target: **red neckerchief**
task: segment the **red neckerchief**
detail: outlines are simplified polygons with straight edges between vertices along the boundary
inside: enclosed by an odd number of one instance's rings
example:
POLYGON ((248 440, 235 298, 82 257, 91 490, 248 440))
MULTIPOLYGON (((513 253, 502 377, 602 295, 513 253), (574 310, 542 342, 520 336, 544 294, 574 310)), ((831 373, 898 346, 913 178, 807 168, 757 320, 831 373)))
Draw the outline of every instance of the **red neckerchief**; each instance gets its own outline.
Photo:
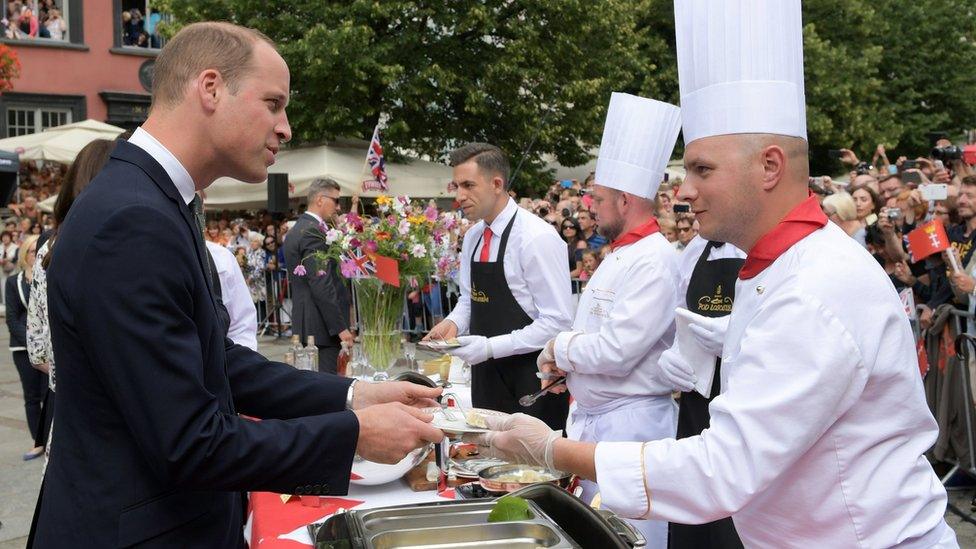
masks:
POLYGON ((816 196, 812 195, 792 210, 769 232, 760 238, 749 252, 744 264, 739 273, 739 278, 745 280, 755 277, 770 265, 781 255, 799 241, 813 232, 825 226, 828 220, 822 209, 816 196))
POLYGON ((631 244, 645 237, 653 234, 659 232, 660 228, 656 219, 651 218, 650 221, 626 233, 610 243, 611 251, 614 251, 620 247, 631 244))

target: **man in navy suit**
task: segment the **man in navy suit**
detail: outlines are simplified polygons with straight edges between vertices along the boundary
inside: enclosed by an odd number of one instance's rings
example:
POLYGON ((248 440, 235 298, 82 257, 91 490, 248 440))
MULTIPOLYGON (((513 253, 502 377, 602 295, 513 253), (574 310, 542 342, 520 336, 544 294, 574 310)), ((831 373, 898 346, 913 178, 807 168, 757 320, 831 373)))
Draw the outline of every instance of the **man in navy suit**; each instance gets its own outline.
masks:
POLYGON ((428 441, 439 441, 444 435, 428 423, 432 417, 416 409, 440 392, 407 383, 355 383, 332 375, 296 370, 228 341, 217 315, 204 244, 190 204, 195 194, 223 175, 255 183, 263 180, 280 144, 291 138, 285 110, 289 95, 289 72, 270 40, 255 31, 225 23, 189 24, 166 45, 156 62, 152 108, 147 122, 126 142, 119 142, 107 165, 76 200, 61 230, 48 273, 49 313, 59 378, 56 437, 39 499, 32 539, 34 547, 242 547, 243 490, 263 490, 299 494, 345 494, 354 453, 374 461, 393 463, 428 441), (260 422, 241 418, 238 413, 263 418, 260 422))

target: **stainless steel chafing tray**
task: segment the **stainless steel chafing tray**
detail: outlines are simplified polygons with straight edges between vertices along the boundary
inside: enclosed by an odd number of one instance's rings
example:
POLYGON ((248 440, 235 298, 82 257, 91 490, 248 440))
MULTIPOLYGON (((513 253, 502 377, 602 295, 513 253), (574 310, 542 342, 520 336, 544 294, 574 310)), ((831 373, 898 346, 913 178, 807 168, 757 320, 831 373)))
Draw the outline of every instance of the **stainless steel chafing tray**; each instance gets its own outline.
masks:
POLYGON ((451 549, 475 547, 536 548, 561 548, 601 547, 622 549, 644 546, 644 541, 638 532, 612 514, 595 511, 573 496, 551 484, 546 483, 531 486, 513 494, 527 499, 532 517, 526 520, 489 523, 488 518, 496 500, 475 500, 406 505, 341 513, 330 518, 321 525, 309 526, 317 549, 387 549, 394 548, 417 549, 451 549))

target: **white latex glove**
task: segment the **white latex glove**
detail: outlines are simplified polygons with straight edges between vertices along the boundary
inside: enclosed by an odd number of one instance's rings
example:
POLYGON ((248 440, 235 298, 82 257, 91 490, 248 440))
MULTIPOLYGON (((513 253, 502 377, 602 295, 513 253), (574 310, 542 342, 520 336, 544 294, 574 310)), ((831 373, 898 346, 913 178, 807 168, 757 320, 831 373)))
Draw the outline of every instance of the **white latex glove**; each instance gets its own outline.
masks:
POLYGON ((462 336, 457 338, 460 347, 446 350, 446 352, 464 361, 470 365, 475 365, 486 361, 492 357, 489 340, 484 336, 462 336))
POLYGON ((545 345, 537 359, 537 367, 541 373, 547 371, 543 369, 543 365, 550 363, 555 363, 554 348, 555 342, 555 338, 553 338, 545 345))
POLYGON ((479 445, 479 456, 499 458, 512 463, 542 466, 555 471, 553 460, 553 446, 555 441, 561 437, 561 432, 550 429, 543 421, 522 413, 507 416, 484 416, 490 432, 481 434, 464 436, 462 440, 479 445))
POLYGON ((674 389, 683 392, 691 392, 697 382, 697 377, 692 368, 683 357, 677 347, 673 346, 662 353, 658 363, 664 376, 665 381, 674 389))
POLYGON ((730 315, 716 318, 707 317, 694 313, 682 308, 677 308, 676 314, 688 320, 690 330, 702 348, 715 356, 722 357, 724 341, 729 322, 730 315))

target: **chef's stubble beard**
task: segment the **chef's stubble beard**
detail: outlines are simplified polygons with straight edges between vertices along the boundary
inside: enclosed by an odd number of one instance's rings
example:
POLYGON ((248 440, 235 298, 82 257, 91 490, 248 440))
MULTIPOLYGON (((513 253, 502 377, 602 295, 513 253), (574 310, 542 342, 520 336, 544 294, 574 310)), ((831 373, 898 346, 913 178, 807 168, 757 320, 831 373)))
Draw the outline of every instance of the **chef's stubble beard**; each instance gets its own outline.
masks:
POLYGON ((615 219, 608 221, 601 221, 597 228, 597 233, 612 242, 617 239, 620 235, 623 229, 623 219, 618 210, 615 219))

